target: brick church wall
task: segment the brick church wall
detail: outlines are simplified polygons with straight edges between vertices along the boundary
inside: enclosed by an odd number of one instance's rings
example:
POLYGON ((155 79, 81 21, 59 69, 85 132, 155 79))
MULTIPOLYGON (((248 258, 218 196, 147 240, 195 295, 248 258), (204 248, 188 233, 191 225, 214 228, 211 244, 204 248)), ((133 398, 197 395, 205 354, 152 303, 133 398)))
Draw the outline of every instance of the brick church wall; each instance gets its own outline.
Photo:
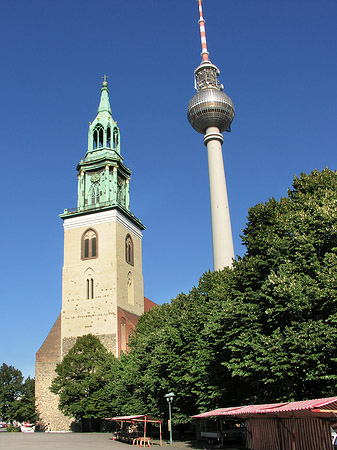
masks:
POLYGON ((52 393, 49 388, 56 375, 55 372, 56 365, 61 361, 61 314, 59 316, 44 342, 36 354, 35 375, 35 392, 36 404, 40 419, 40 424, 43 429, 48 427, 52 430, 69 430, 72 420, 64 416, 58 408, 58 396, 52 393))

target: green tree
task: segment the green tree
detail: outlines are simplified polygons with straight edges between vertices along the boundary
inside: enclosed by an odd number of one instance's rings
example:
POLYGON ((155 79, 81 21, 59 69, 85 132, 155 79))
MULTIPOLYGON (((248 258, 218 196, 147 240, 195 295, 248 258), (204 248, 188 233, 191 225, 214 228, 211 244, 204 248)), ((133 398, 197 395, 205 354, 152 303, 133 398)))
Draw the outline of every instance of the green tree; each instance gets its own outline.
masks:
POLYGON ((35 378, 27 377, 21 387, 21 392, 19 397, 13 406, 13 414, 16 420, 23 422, 23 421, 33 423, 37 421, 38 417, 37 412, 35 406, 35 378))
POLYGON ((328 396, 336 392, 337 373, 336 344, 337 300, 337 173, 326 169, 321 172, 315 170, 309 175, 301 174, 300 178, 295 177, 292 189, 288 190, 288 197, 278 200, 272 199, 249 210, 248 223, 242 239, 248 251, 234 266, 235 279, 233 307, 225 319, 226 338, 230 344, 230 358, 223 363, 239 383, 248 389, 242 389, 243 400, 250 402, 286 400, 328 396))
POLYGON ((221 273, 208 273, 203 276, 198 287, 194 287, 188 295, 181 294, 169 304, 159 306, 140 317, 136 330, 135 338, 130 342, 130 353, 121 358, 115 384, 115 396, 119 414, 149 413, 160 416, 167 416, 168 408, 164 395, 171 391, 177 393, 173 405, 175 423, 185 423, 190 420, 190 415, 197 412, 201 408, 211 407, 222 395, 223 383, 229 371, 220 363, 218 343, 211 336, 223 303, 223 298, 230 286, 233 271, 227 269, 221 273), (222 383, 219 389, 220 379, 222 383))
POLYGON ((82 424, 88 421, 90 429, 96 419, 102 419, 111 415, 114 410, 113 397, 108 387, 113 376, 115 368, 115 357, 105 349, 97 337, 89 334, 78 338, 75 344, 69 352, 57 366, 56 371, 57 376, 53 381, 50 389, 54 393, 59 395, 59 409, 66 415, 82 421, 82 424))
POLYGON ((247 253, 235 262, 233 269, 204 274, 199 283, 188 295, 181 294, 169 304, 155 308, 142 316, 137 325, 135 338, 130 344, 130 352, 119 361, 116 374, 114 396, 118 412, 122 414, 150 412, 160 416, 168 409, 162 396, 171 390, 177 394, 173 404, 175 424, 187 422, 190 415, 202 410, 223 406, 258 402, 295 400, 334 395, 337 385, 337 351, 336 336, 337 312, 337 173, 326 169, 296 177, 287 197, 257 205, 249 210, 248 221, 242 237, 247 253))
POLYGON ((3 420, 8 421, 16 419, 15 414, 16 410, 15 406, 17 402, 22 390, 23 376, 20 370, 17 369, 12 366, 8 366, 4 362, 0 368, 0 415, 3 420))

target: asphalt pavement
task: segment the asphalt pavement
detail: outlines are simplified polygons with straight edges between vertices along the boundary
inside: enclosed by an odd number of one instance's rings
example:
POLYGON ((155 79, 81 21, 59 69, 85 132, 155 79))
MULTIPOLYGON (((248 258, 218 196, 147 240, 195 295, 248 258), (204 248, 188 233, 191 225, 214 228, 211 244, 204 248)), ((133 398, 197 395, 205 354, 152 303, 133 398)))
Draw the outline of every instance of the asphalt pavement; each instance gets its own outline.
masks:
MULTIPOLYGON (((59 433, 53 432, 47 433, 39 432, 35 433, 7 432, 2 432, 0 435, 0 450, 91 450, 132 450, 132 446, 128 444, 112 440, 112 433, 59 433)), ((197 450, 204 449, 203 445, 199 446, 197 443, 181 442, 173 442, 172 448, 165 440, 162 447, 168 450, 197 450)), ((159 443, 154 443, 151 447, 155 450, 160 450, 159 443)), ((232 447, 226 450, 237 450, 232 447)))

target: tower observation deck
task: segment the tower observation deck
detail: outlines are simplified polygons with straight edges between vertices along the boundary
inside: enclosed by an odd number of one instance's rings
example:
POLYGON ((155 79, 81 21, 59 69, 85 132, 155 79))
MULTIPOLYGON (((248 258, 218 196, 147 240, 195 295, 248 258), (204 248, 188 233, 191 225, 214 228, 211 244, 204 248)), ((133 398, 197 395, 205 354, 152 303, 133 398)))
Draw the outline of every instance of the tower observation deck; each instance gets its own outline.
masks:
POLYGON ((195 130, 204 135, 204 143, 207 147, 209 174, 213 245, 213 260, 214 270, 220 270, 227 266, 231 268, 234 253, 229 208, 222 152, 223 137, 221 133, 229 130, 235 114, 234 106, 231 99, 223 90, 223 86, 219 84, 218 78, 220 71, 209 59, 209 54, 207 48, 205 25, 202 8, 202 0, 197 0, 199 7, 199 18, 202 52, 202 62, 195 70, 195 87, 197 92, 189 102, 187 116, 190 123, 195 130))

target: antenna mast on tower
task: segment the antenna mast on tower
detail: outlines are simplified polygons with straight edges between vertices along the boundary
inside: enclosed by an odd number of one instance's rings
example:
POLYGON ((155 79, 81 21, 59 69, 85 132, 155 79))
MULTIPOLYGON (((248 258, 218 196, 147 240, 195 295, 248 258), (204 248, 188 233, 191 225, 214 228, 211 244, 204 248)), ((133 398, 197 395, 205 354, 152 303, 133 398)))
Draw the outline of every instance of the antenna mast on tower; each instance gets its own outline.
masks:
POLYGON ((198 1, 199 9, 199 17, 200 15, 199 22, 200 30, 201 42, 202 51, 201 53, 203 62, 204 61, 209 61, 209 56, 208 58, 209 53, 207 49, 206 33, 205 28, 205 21, 203 17, 202 4, 202 0, 196 0, 198 1))

